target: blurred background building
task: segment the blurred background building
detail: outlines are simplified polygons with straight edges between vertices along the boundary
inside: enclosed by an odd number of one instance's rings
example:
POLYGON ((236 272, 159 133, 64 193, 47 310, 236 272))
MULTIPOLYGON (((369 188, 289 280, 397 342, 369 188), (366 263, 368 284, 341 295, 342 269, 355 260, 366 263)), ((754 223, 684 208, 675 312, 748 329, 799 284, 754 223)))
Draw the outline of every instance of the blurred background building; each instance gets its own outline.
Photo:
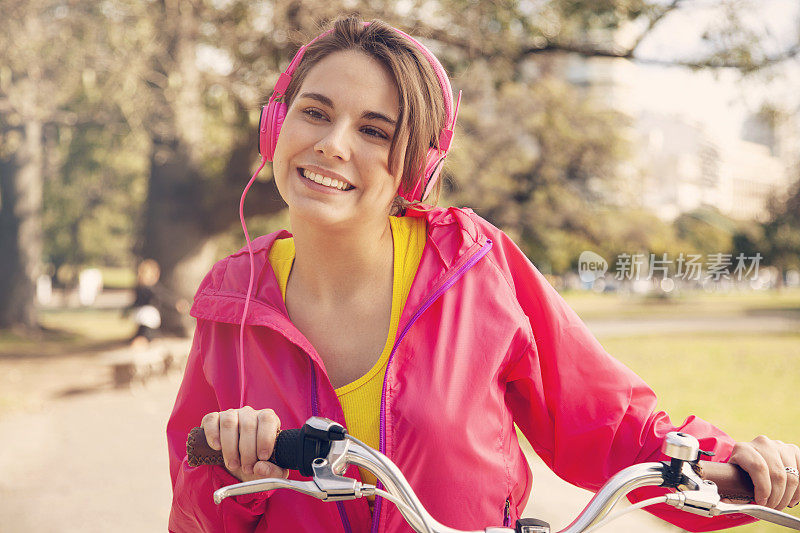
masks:
POLYGON ((782 84, 784 89, 792 83, 791 79, 752 83, 743 82, 730 72, 692 71, 684 67, 650 65, 618 58, 584 57, 577 54, 564 54, 552 59, 552 67, 572 84, 582 88, 595 99, 628 116, 630 120, 627 136, 633 149, 632 159, 621 164, 615 180, 597 181, 592 188, 611 205, 645 208, 666 221, 672 221, 681 214, 702 207, 714 207, 724 214, 738 220, 766 220, 769 199, 783 195, 794 180, 793 170, 800 152, 800 123, 796 114, 782 115, 758 99, 771 85, 782 84), (748 95, 752 85, 758 89, 748 95))

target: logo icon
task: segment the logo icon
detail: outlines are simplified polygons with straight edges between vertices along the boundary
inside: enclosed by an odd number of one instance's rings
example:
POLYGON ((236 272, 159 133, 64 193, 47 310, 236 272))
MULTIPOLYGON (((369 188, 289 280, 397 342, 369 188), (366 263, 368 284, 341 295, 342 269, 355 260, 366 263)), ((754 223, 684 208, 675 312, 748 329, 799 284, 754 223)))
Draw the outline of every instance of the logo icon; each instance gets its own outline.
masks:
POLYGON ((578 270, 580 280, 585 283, 592 283, 600 278, 604 278, 608 268, 608 264, 604 258, 598 254, 591 251, 584 251, 579 255, 578 270))

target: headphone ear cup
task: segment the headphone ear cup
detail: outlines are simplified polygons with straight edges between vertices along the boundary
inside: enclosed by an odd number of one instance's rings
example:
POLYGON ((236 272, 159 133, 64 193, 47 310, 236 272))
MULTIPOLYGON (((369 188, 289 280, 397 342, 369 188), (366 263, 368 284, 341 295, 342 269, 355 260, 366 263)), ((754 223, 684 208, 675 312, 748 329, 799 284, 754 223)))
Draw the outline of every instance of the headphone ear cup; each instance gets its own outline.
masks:
POLYGON ((426 179, 420 195, 420 199, 425 198, 433 189, 439 178, 444 162, 445 156, 438 156, 429 162, 431 164, 426 169, 426 179))
POLYGON ((447 152, 442 153, 435 148, 428 149, 428 156, 425 162, 425 180, 421 185, 419 193, 419 201, 426 197, 438 180, 444 162, 444 158, 447 157, 447 152))
POLYGON ((258 133, 258 152, 264 159, 267 155, 266 132, 266 120, 268 105, 265 105, 261 107, 259 122, 258 133))
POLYGON ((286 106, 283 102, 273 101, 262 108, 262 114, 259 132, 259 143, 261 155, 269 161, 273 160, 275 149, 280 132, 281 127, 284 121, 286 113, 286 106))
POLYGON ((446 155, 434 148, 430 148, 427 154, 425 164, 422 181, 415 187, 416 191, 414 200, 421 202, 434 186, 439 176, 443 161, 446 155))
POLYGON ((421 201, 430 191, 438 178, 442 165, 442 163, 446 155, 434 148, 430 148, 426 156, 423 173, 415 179, 410 190, 403 191, 402 187, 398 190, 398 194, 410 202, 421 201))

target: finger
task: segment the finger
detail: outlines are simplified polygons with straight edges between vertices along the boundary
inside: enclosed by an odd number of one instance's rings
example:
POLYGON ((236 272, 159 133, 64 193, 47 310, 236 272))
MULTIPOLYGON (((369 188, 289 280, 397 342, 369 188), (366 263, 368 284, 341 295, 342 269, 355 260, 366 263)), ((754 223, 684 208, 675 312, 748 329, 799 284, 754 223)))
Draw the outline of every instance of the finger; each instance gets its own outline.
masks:
POLYGON ((239 436, 238 417, 238 412, 233 409, 220 413, 220 435, 221 447, 226 466, 231 471, 236 470, 240 467, 240 463, 238 445, 239 436))
POLYGON ((738 465, 748 473, 754 485, 754 499, 757 504, 762 505, 766 504, 771 492, 771 484, 769 468, 766 461, 761 454, 757 452, 750 443, 737 443, 731 456, 729 462, 738 465))
POLYGON ((208 445, 215 450, 221 450, 220 438, 219 417, 219 412, 213 412, 205 415, 201 422, 201 427, 203 428, 208 445))
POLYGON ((247 474, 253 474, 253 465, 257 462, 256 449, 256 442, 257 422, 255 410, 251 407, 247 406, 239 410, 239 451, 242 469, 247 474))
POLYGON ((787 488, 787 480, 788 476, 781 456, 778 448, 778 444, 763 436, 759 436, 751 442, 757 452, 762 456, 768 465, 771 488, 769 497, 764 505, 771 508, 776 508, 782 500, 787 488))
POLYGON ((784 509, 790 502, 800 484, 800 478, 797 476, 788 472, 785 468, 792 468, 796 470, 797 464, 794 451, 789 445, 776 441, 778 444, 778 452, 781 460, 785 475, 785 483, 784 492, 781 498, 775 508, 778 510, 784 509))
POLYGON ((785 480, 784 485, 784 491, 780 499, 774 508, 778 510, 784 509, 787 506, 794 495, 800 480, 794 475, 788 472, 787 468, 796 469, 796 461, 793 450, 787 445, 777 440, 778 446, 778 453, 784 473, 785 480))
MULTIPOLYGON (((795 488, 794 494, 793 495, 788 503, 789 507, 793 507, 800 503, 800 476, 793 476, 798 484, 795 488)), ((800 470, 800 447, 792 443, 789 447, 790 447, 795 461, 795 468, 800 470)))
POLYGON ((274 450, 275 441, 280 427, 280 420, 272 409, 266 409, 258 412, 257 454, 259 460, 266 461, 271 457, 274 450))
POLYGON ((263 478, 288 478, 289 473, 288 470, 281 468, 271 462, 263 461, 258 461, 254 467, 254 473, 263 478))

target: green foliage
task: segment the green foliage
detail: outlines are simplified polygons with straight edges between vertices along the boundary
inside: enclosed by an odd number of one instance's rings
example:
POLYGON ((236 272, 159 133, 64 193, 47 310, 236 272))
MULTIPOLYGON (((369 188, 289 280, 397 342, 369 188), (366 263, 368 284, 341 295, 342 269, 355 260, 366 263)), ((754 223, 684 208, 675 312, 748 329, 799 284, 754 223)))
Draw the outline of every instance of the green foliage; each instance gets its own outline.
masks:
POLYGON ((640 0, 560 0, 553 3, 560 14, 563 18, 574 23, 583 31, 594 29, 605 29, 609 30, 619 28, 621 24, 638 18, 647 12, 648 8, 652 9, 651 2, 640 0))
POLYGON ((44 202, 47 207, 44 213, 44 259, 57 269, 62 265, 79 265, 96 264, 112 266, 121 266, 132 263, 131 250, 135 236, 136 222, 146 194, 146 159, 141 156, 146 150, 147 142, 141 136, 109 134, 109 128, 90 124, 76 130, 62 139, 64 164, 59 174, 46 180, 44 190, 44 202))
MULTIPOLYGON (((579 252, 589 248, 605 254, 667 251, 681 247, 716 251, 745 245, 746 241, 704 219, 682 218, 674 228, 645 213, 609 207, 600 191, 611 188, 631 150, 625 133, 629 119, 601 105, 586 92, 565 82, 556 56, 537 51, 579 51, 583 56, 606 55, 615 47, 612 31, 632 25, 646 32, 679 3, 639 0, 574 0, 473 2, 465 0, 445 0, 435 5, 419 0, 400 5, 390 2, 307 2, 301 9, 295 4, 202 0, 177 10, 176 3, 122 1, 81 4, 39 0, 32 2, 6 2, 5 62, 0 68, 0 96, 24 93, 35 79, 45 80, 48 99, 36 104, 54 119, 49 122, 50 171, 44 187, 45 217, 45 260, 56 265, 97 263, 121 266, 131 260, 146 211, 148 166, 168 156, 158 149, 150 153, 152 141, 185 143, 194 169, 185 199, 204 214, 231 208, 219 191, 241 186, 247 178, 248 158, 255 159, 253 132, 259 106, 299 42, 317 33, 319 23, 346 12, 358 12, 365 18, 379 17, 424 36, 454 76, 454 87, 464 90, 455 149, 450 158, 448 202, 471 206, 510 233, 545 270, 560 272, 572 268, 579 252), (14 31, 7 23, 13 19, 59 31, 14 31)), ((752 62, 762 57, 735 9, 727 9, 705 37, 720 44, 715 53, 744 58, 750 45, 752 62)), ((776 243, 774 253, 784 257, 794 248, 792 223, 784 217, 763 232, 776 243)), ((19 144, 23 114, 3 111, 2 156, 19 144)), ((229 225, 212 223, 217 217, 205 217, 201 225, 208 235, 228 231, 229 225)), ((613 52, 627 58, 635 50, 613 52)))
POLYGON ((748 221, 744 222, 740 222, 737 229, 732 236, 733 252, 734 256, 742 254, 748 257, 753 257, 757 253, 764 255, 768 248, 768 244, 766 241, 763 225, 755 221, 748 221))
POLYGON ((750 239, 761 244, 765 251, 764 255, 767 263, 775 265, 782 270, 791 269, 800 269, 800 178, 790 188, 782 200, 774 199, 770 207, 770 218, 759 229, 754 236, 742 237, 743 244, 752 245, 750 239))
POLYGON ((735 227, 734 222, 712 208, 700 208, 693 211, 680 215, 674 222, 679 237, 691 245, 691 252, 704 254, 715 253, 726 253, 732 249, 735 227))
POLYGON ((544 271, 559 273, 571 268, 582 250, 607 248, 608 228, 614 217, 595 209, 600 200, 591 187, 611 181, 629 149, 621 131, 627 126, 627 117, 606 108, 578 89, 547 73, 547 64, 542 65, 543 76, 525 81, 503 81, 492 98, 493 89, 486 82, 491 65, 477 61, 463 76, 465 93, 476 95, 476 106, 467 101, 459 120, 464 133, 450 159, 453 186, 447 197, 448 202, 470 206, 510 234, 544 271))

